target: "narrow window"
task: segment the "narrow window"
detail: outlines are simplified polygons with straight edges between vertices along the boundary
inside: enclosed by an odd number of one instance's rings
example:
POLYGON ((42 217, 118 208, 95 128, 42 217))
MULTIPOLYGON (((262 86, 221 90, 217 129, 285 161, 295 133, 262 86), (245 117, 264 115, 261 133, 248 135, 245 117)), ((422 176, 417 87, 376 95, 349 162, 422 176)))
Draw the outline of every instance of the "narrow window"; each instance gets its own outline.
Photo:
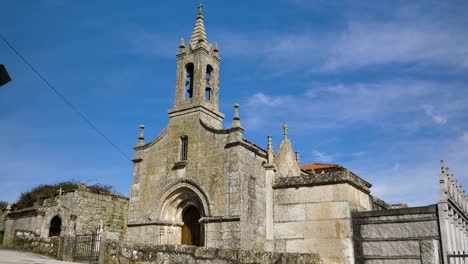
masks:
POLYGON ((210 101, 211 97, 211 89, 210 87, 206 87, 205 90, 205 99, 208 101, 210 101))
POLYGON ((181 153, 180 160, 185 161, 187 160, 188 148, 188 138, 187 136, 183 136, 182 138, 181 136, 181 153))
POLYGON ((186 65, 186 81, 185 85, 186 93, 186 97, 184 98, 188 99, 193 97, 193 87, 194 69, 194 65, 191 63, 190 63, 186 65))

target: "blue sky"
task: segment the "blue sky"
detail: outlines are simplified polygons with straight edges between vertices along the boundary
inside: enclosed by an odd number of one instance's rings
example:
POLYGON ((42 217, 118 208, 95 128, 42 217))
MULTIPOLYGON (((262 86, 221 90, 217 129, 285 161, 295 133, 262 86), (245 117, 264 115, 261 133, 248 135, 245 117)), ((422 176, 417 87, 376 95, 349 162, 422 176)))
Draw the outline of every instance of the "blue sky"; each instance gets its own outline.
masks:
MULTIPOLYGON (((226 115, 225 126, 230 126, 234 103, 240 103, 241 124, 246 128, 245 138, 266 147, 266 135, 272 135, 276 149, 282 137, 281 122, 287 122, 294 149, 300 151, 302 163, 318 162, 342 164, 373 184, 372 193, 391 203, 408 202, 411 206, 436 203, 438 196, 439 159, 443 159, 463 184, 468 185, 468 31, 468 3, 464 1, 321 1, 293 0, 269 1, 209 1, 204 1, 205 24, 209 42, 218 41, 222 60, 220 78, 220 110, 226 115)), ((89 1, 46 0, 42 1, 1 1, 0 17, 1 33, 104 133, 131 158, 137 138, 139 124, 146 124, 146 140, 156 137, 168 122, 167 112, 173 105, 175 78, 175 58, 180 37, 189 38, 195 21, 197 1, 138 1, 138 5, 127 1, 89 1)), ((113 148, 36 77, 4 44, 0 42, 0 62, 7 66, 14 81, 0 88, 0 200, 15 201, 20 193, 42 183, 52 183, 71 179, 92 184, 97 182, 114 185, 116 191, 128 195, 132 178, 132 164, 113 148)))

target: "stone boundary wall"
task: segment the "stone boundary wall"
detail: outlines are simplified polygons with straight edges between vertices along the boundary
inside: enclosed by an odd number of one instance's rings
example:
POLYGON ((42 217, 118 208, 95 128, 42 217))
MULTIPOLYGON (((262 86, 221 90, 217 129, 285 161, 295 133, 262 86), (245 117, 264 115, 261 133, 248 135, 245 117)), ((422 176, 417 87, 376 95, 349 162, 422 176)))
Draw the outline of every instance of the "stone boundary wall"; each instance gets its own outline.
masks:
POLYGON ((13 242, 10 246, 10 248, 37 253, 44 255, 56 258, 58 253, 59 243, 59 237, 45 238, 39 237, 38 235, 30 231, 16 230, 13 242))
POLYGON ((442 261, 437 205, 430 205, 432 206, 362 212, 355 212, 352 214, 356 264, 398 264, 402 263, 409 264, 432 264, 443 263, 442 261))
POLYGON ((222 249, 175 245, 148 245, 120 242, 116 240, 103 240, 99 261, 100 264, 128 264, 132 263, 147 264, 165 263, 166 264, 181 264, 185 263, 196 264, 226 264, 230 263, 243 264, 268 264, 272 263, 305 264, 315 264, 322 263, 318 254, 303 254, 281 253, 261 252, 230 249, 222 249))

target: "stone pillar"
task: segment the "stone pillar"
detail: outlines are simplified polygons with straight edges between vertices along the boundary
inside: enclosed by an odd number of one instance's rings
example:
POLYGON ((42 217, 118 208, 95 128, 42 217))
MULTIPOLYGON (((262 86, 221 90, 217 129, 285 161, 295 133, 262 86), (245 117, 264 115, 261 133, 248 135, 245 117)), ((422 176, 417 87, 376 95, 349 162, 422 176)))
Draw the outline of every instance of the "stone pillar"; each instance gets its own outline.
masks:
POLYGON ((266 209, 266 239, 268 240, 272 240, 274 239, 273 232, 273 199, 273 187, 274 171, 274 167, 270 166, 266 168, 266 174, 265 178, 266 184, 265 183, 266 209))
POLYGON ((42 231, 43 222, 45 214, 45 212, 38 212, 36 218, 35 228, 31 231, 33 231, 37 234, 44 237, 45 236, 43 230, 42 231))
POLYGON ((421 256, 421 264, 436 264, 440 263, 439 248, 439 241, 437 240, 424 240, 420 242, 421 256))

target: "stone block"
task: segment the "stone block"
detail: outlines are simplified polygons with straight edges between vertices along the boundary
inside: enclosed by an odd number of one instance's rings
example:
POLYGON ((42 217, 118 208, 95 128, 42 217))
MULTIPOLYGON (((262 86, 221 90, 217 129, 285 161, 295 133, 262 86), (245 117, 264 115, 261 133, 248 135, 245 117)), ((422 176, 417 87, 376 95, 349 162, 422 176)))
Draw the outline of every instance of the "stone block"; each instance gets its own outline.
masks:
POLYGON ((308 253, 317 252, 322 258, 325 263, 346 263, 344 258, 354 258, 353 244, 351 239, 311 239, 296 239, 286 240, 286 252, 303 252, 308 253), (332 260, 340 260, 336 262, 332 260))
POLYGON ((390 257, 407 256, 420 257, 420 250, 419 241, 366 241, 362 243, 363 253, 366 256, 379 256, 390 257))
POLYGON ((305 224, 302 222, 285 222, 281 223, 274 223, 274 234, 275 238, 282 239, 291 239, 304 238, 305 230, 305 224))
POLYGON ((391 223, 369 224, 361 225, 361 237, 366 239, 379 238, 411 238, 438 237, 438 229, 436 221, 421 221, 419 222, 413 222, 391 223))
POLYGON ((329 185, 324 186, 304 187, 297 188, 281 189, 274 189, 274 203, 279 205, 284 204, 312 203, 316 202, 333 201, 333 186, 329 185))
POLYGON ((351 225, 350 220, 323 220, 321 221, 311 221, 305 222, 305 232, 304 236, 307 238, 329 238, 333 239, 340 238, 351 238, 351 225))
POLYGON ((365 259, 364 264, 421 264, 421 261, 418 259, 406 259, 402 258, 404 259, 374 259, 366 260, 365 259))
POLYGON ((438 264, 440 260, 440 254, 439 249, 440 251, 439 241, 437 240, 431 239, 433 240, 424 240, 420 241, 421 253, 421 263, 424 264, 438 264))
POLYGON ((306 219, 309 220, 317 220, 334 219, 351 218, 351 210, 348 202, 341 201, 339 202, 331 202, 313 203, 305 205, 306 219))
POLYGON ((291 204, 289 205, 280 205, 274 206, 274 221, 277 222, 286 222, 297 221, 301 221, 305 220, 305 205, 303 204, 291 204))

